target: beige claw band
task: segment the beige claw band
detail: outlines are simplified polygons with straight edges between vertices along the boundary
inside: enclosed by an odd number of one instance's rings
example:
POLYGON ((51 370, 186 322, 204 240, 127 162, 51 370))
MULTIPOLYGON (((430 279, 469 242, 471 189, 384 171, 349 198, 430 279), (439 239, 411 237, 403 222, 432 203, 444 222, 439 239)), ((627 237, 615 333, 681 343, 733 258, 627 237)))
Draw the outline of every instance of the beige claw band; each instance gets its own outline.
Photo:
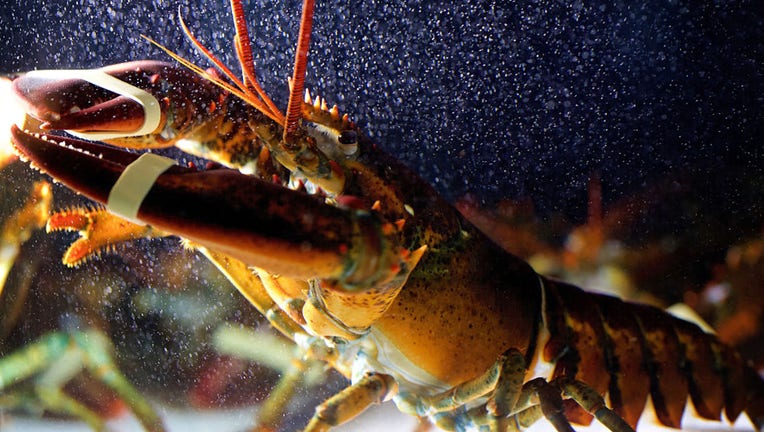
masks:
POLYGON ((137 214, 144 199, 151 189, 159 176, 176 162, 172 159, 150 153, 145 153, 126 167, 110 191, 107 203, 108 210, 117 215, 136 223, 143 225, 143 223, 137 220, 137 214))
POLYGON ((160 125, 161 113, 159 102, 153 95, 141 89, 116 78, 99 69, 73 69, 69 70, 39 70, 28 72, 26 76, 44 79, 81 79, 122 96, 128 97, 141 105, 144 111, 144 120, 142 126, 133 132, 82 132, 67 130, 67 132, 77 137, 89 140, 97 141, 150 134, 160 125))

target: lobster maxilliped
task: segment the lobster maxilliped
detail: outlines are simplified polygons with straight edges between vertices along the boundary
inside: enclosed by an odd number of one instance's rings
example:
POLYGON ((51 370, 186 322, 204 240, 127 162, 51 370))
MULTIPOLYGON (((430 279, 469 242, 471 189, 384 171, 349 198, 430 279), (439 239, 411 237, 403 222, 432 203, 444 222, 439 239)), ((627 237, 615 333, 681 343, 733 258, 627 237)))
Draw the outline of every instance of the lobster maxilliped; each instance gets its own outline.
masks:
MULTIPOLYGON (((288 109, 282 114, 256 82, 239 2, 233 1, 238 46, 244 77, 241 81, 217 61, 220 73, 207 72, 185 62, 194 72, 168 64, 149 61, 121 64, 95 71, 29 73, 13 83, 29 114, 44 120, 43 128, 66 130, 80 136, 122 146, 146 148, 174 145, 223 165, 204 170, 176 166, 164 158, 139 155, 71 138, 43 137, 14 128, 13 141, 19 155, 64 184, 128 219, 124 224, 150 224, 152 235, 179 235, 208 256, 276 327, 306 350, 307 355, 324 361, 351 380, 351 385, 320 406, 305 430, 326 430, 349 419, 374 402, 392 398, 403 412, 426 418, 446 430, 516 430, 545 418, 561 431, 570 430, 570 421, 585 424, 595 417, 614 432, 634 429, 650 396, 661 423, 679 428, 688 397, 700 416, 719 421, 723 412, 732 421, 745 411, 760 430, 764 425, 764 381, 732 351, 696 326, 656 309, 593 293, 538 275, 528 264, 503 250, 467 221, 428 184, 369 140, 351 121, 319 98, 302 97, 313 2, 305 2, 288 109)), ((98 232, 103 240, 94 249, 127 239, 120 232, 98 232)), ((72 218, 53 218, 51 229, 71 228, 72 218)), ((98 227, 84 226, 85 237, 94 238, 98 227)))

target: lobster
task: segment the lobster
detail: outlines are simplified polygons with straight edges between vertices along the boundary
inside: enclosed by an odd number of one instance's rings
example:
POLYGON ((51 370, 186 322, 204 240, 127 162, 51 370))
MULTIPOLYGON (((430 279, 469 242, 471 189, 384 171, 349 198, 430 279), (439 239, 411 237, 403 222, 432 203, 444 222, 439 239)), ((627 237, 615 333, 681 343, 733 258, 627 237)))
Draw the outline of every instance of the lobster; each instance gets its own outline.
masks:
POLYGON ((322 360, 351 380, 348 387, 318 406, 305 431, 322 431, 350 420, 373 403, 392 399, 401 411, 426 419, 444 430, 519 430, 545 417, 559 432, 572 430, 571 423, 588 424, 595 418, 614 432, 633 431, 650 398, 659 422, 679 429, 688 398, 701 418, 734 420, 744 411, 760 431, 764 428, 764 380, 733 351, 697 326, 654 307, 625 302, 537 274, 527 263, 505 251, 470 223, 426 182, 372 142, 351 120, 321 98, 303 94, 314 2, 304 1, 288 106, 283 114, 258 84, 240 1, 233 0, 237 52, 244 75, 241 80, 183 28, 218 69, 206 71, 170 52, 185 68, 154 61, 131 62, 90 71, 34 71, 14 80, 14 90, 30 115, 43 121, 42 127, 117 146, 144 149, 173 146, 214 162, 205 167, 182 167, 154 153, 137 154, 71 137, 47 137, 12 127, 12 141, 19 156, 64 185, 106 206, 110 213, 101 209, 66 212, 50 220, 49 229, 79 229, 84 235, 65 260, 73 265, 112 244, 144 236, 178 235, 216 264, 273 326, 305 349, 306 357, 322 360), (95 216, 120 223, 113 225, 92 223, 95 216))

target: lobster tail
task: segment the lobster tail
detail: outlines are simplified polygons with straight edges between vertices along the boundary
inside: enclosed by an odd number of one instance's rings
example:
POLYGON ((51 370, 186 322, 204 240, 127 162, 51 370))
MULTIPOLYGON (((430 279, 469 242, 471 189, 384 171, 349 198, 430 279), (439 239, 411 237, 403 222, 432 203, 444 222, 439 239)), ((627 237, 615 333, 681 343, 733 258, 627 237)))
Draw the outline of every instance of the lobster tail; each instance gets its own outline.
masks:
MULTIPOLYGON (((679 428, 688 396, 700 417, 719 421, 723 409, 727 418, 734 421, 744 409, 760 430, 764 421, 764 381, 740 359, 738 355, 712 335, 704 332, 697 326, 654 307, 624 302, 614 297, 586 292, 574 286, 548 279, 545 284, 546 306, 544 311, 550 337, 544 348, 544 361, 556 362, 554 377, 567 376, 585 382, 602 394, 608 394, 612 408, 634 428, 650 394, 658 420, 664 425, 679 428)), ((590 419, 574 408, 568 411, 570 419, 587 425, 590 419)))

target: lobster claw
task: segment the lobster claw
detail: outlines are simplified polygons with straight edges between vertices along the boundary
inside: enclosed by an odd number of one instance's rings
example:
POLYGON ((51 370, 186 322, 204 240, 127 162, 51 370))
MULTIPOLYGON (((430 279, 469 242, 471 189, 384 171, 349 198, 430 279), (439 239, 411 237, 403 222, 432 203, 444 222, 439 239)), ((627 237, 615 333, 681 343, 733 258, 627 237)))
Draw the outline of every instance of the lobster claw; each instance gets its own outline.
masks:
MULTIPOLYGON (((135 215, 126 215, 160 230, 179 235, 187 239, 273 273, 306 280, 314 278, 335 280, 348 286, 360 281, 375 283, 388 278, 400 259, 393 238, 384 235, 380 219, 371 213, 343 209, 328 205, 305 192, 297 191, 225 168, 217 168, 204 171, 173 165, 154 173, 156 180, 143 191, 138 191, 135 215)), ((24 132, 14 126, 11 132, 12 141, 20 156, 68 187, 108 207, 116 185, 126 170, 139 170, 134 178, 144 177, 138 164, 140 155, 95 143, 65 137, 60 144, 48 138, 24 132)))
POLYGON ((164 147, 172 145, 172 138, 183 132, 176 130, 174 124, 188 124, 187 120, 197 114, 189 110, 196 105, 189 101, 209 101, 212 106, 223 97, 223 93, 217 88, 194 74, 167 63, 155 61, 135 61, 108 66, 100 69, 76 70, 41 70, 29 72, 13 81, 13 92, 28 114, 41 120, 43 129, 66 130, 74 135, 85 139, 103 141, 136 148, 164 147))

